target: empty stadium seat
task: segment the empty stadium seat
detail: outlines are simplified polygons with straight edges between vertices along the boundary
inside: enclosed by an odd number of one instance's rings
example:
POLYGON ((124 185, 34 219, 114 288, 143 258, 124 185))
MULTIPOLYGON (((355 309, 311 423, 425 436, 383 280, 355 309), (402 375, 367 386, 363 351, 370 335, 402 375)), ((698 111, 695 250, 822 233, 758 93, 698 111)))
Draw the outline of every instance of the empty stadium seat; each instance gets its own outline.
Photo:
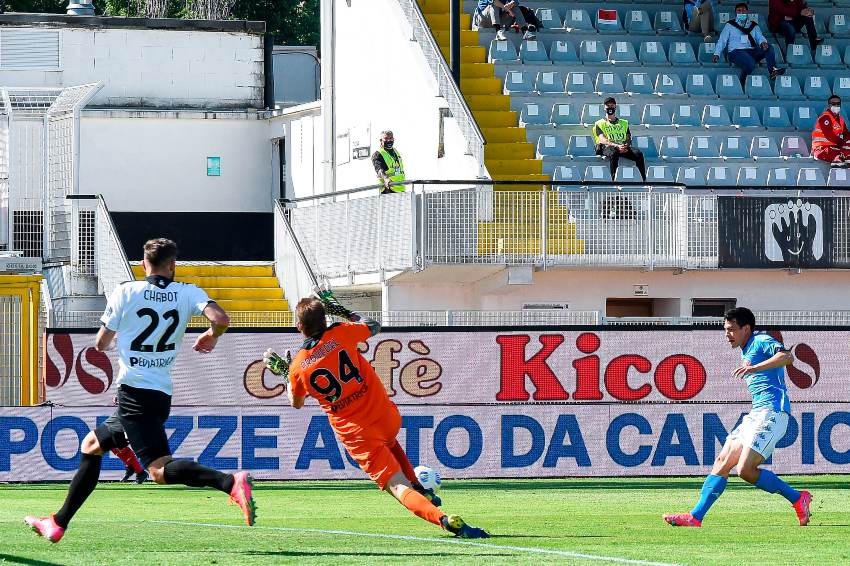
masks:
POLYGON ((693 137, 690 144, 689 155, 698 158, 715 158, 720 157, 720 148, 715 136, 703 136, 701 135, 693 137))
POLYGON ((582 179, 582 175, 578 166, 574 165, 561 165, 554 168, 552 179, 554 181, 559 181, 580 182, 582 179))
POLYGON ((710 186, 716 186, 720 187, 729 186, 735 186, 737 182, 736 176, 731 172, 730 168, 724 165, 719 166, 712 166, 708 167, 706 184, 710 186))
POLYGON ((564 92, 564 77, 560 71, 539 71, 535 81, 535 90, 541 93, 560 93, 564 92))
POLYGON ((626 13, 625 28, 629 33, 651 33, 653 29, 647 12, 643 10, 634 9, 626 13))
POLYGON ((763 167, 747 165, 739 168, 737 176, 737 185, 742 187, 751 186, 759 187, 767 185, 767 172, 763 167))
POLYGON ((832 93, 826 78, 821 75, 808 75, 804 80, 803 91, 804 95, 811 100, 826 101, 830 94, 832 93))
POLYGON ((779 149, 774 138, 770 136, 754 136, 750 146, 750 153, 753 158, 761 160, 780 157, 779 149))
POLYGON ((649 73, 641 72, 627 74, 625 88, 627 92, 634 94, 652 94, 654 91, 649 73))
POLYGON ((599 33, 618 33, 623 30, 617 10, 613 9, 599 8, 596 12, 596 28, 599 33))
POLYGON ((593 31, 594 28, 589 15, 587 11, 582 9, 567 9, 565 14, 564 27, 570 31, 593 31))
POLYGON ((732 124, 740 128, 761 128, 763 127, 757 111, 754 106, 743 106, 735 105, 732 118, 732 124))
POLYGON ((813 167, 801 167, 797 176, 797 186, 809 186, 822 187, 826 185, 826 181, 820 168, 813 167))
POLYGON ((547 134, 539 136, 537 144, 537 158, 545 157, 564 157, 567 153, 567 149, 565 143, 560 135, 547 134))
POLYGON ((660 10, 655 13, 654 24, 655 31, 660 34, 680 34, 682 30, 679 13, 674 12, 671 10, 660 10))
POLYGON ((797 136, 784 136, 781 141, 780 156, 792 158, 806 158, 810 156, 810 153, 807 141, 803 137, 797 136))
POLYGON ((715 92, 708 75, 701 73, 692 73, 687 76, 685 89, 688 95, 693 96, 714 96, 715 92))
POLYGON ((592 137, 588 135, 572 135, 570 138, 568 148, 568 154, 574 157, 582 157, 595 156, 595 145, 592 137))
POLYGON ((697 63, 696 55, 692 46, 689 42, 679 41, 671 43, 669 50, 669 60, 672 65, 696 65, 697 63))
POLYGON ((711 104, 704 107, 701 120, 703 125, 707 127, 721 127, 730 126, 732 122, 727 109, 725 105, 719 105, 711 104))
POLYGON ((587 125, 593 124, 604 116, 603 105, 601 104, 585 104, 582 109, 581 118, 581 123, 587 125))
POLYGON ((833 36, 840 37, 850 37, 850 23, 848 23, 848 16, 843 13, 837 13, 830 16, 827 24, 829 31, 833 36))
POLYGON ((533 86, 529 73, 522 71, 508 71, 505 77, 504 90, 504 94, 519 93, 529 93, 533 91, 533 86))
POLYGON ((763 123, 766 128, 771 129, 790 128, 791 125, 788 113, 784 106, 775 105, 771 105, 764 108, 763 117, 763 123))
POLYGON ((622 81, 619 75, 612 72, 600 72, 597 76, 595 90, 598 92, 605 94, 613 94, 624 93, 625 91, 622 81))
POLYGON ((548 123, 548 119, 543 112, 541 105, 534 103, 524 103, 520 109, 519 126, 534 125, 542 125, 548 123))
POLYGON ((575 46, 572 42, 559 40, 553 42, 550 51, 550 58, 553 63, 557 63, 566 62, 573 63, 578 61, 578 55, 575 46))
POLYGON ((767 185, 772 187, 791 186, 796 185, 796 178, 798 169, 796 167, 785 166, 781 167, 771 167, 768 171, 767 185))
POLYGON ((813 65, 814 63, 810 47, 804 44, 795 43, 788 46, 785 57, 787 64, 794 67, 809 66, 813 65))
POLYGON ((672 117, 666 105, 658 104, 648 104, 645 105, 642 117, 642 124, 649 126, 668 126, 672 125, 672 117))
POLYGON ((698 60, 701 65, 706 66, 713 66, 728 65, 723 59, 715 63, 713 60, 713 55, 716 44, 712 42, 700 43, 698 50, 698 60))
POLYGON ((759 74, 752 74, 747 77, 744 91, 748 97, 752 99, 767 99, 774 98, 774 94, 767 77, 759 74))
POLYGON ((632 145, 644 154, 645 159, 650 160, 658 158, 658 150, 653 137, 649 136, 634 136, 632 140, 632 145))
POLYGON ((846 169, 831 168, 827 181, 827 185, 833 187, 850 187, 850 172, 846 169))
POLYGON ((520 47, 520 60, 524 63, 534 63, 536 64, 549 63, 550 60, 543 43, 536 40, 522 40, 520 47))
POLYGON ((682 136, 672 135, 662 137, 659 152, 660 156, 665 159, 680 159, 689 157, 687 147, 684 139, 682 136))
POLYGON ((633 64, 638 62, 638 58, 632 43, 625 41, 615 41, 610 45, 608 52, 608 61, 614 64, 633 64))
POLYGON ((809 131, 813 129, 819 113, 812 105, 795 105, 793 112, 793 124, 798 130, 809 131))
POLYGON ((674 107, 673 123, 678 126, 701 126, 700 116, 694 104, 679 104, 674 107))
POLYGON ((567 103, 559 103, 553 105, 549 122, 557 126, 574 125, 580 124, 580 117, 574 105, 567 103))
POLYGON ((501 61, 516 61, 518 58, 518 54, 516 48, 512 42, 503 40, 501 41, 493 39, 490 43, 488 55, 488 62, 501 61))
POLYGON ((788 75, 778 76, 774 84, 774 92, 779 99, 786 100, 794 100, 804 98, 802 92, 800 83, 796 76, 788 75))
POLYGON ((594 181, 598 182, 611 181, 610 170, 607 165, 589 165, 585 168, 584 177, 584 181, 594 181))
POLYGON ((618 182, 639 182, 643 180, 637 167, 630 165, 625 165, 621 162, 615 174, 614 180, 618 182))
POLYGON ((731 159, 741 159, 750 157, 749 150, 745 143, 744 138, 741 136, 732 135, 734 136, 726 136, 721 143, 721 154, 724 158, 731 159))
POLYGON ((706 167, 701 165, 683 165, 679 167, 676 178, 676 182, 690 186, 704 186, 706 183, 706 167))
POLYGON ((670 166, 664 165, 651 165, 647 167, 647 183, 672 183, 676 181, 671 170, 670 166))
POLYGON ((850 98, 850 76, 840 76, 835 78, 832 91, 834 95, 835 94, 845 99, 850 98))
POLYGON ((673 73, 659 73, 656 79, 655 88, 655 93, 662 95, 683 95, 684 91, 681 80, 677 74, 673 73))
POLYGON ((830 67, 837 68, 843 66, 839 51, 835 46, 824 43, 818 46, 815 51, 814 62, 821 67, 830 67))
POLYGON ((627 120, 631 126, 636 126, 641 125, 641 116, 637 109, 635 104, 629 103, 625 103, 623 104, 618 104, 617 109, 617 115, 621 118, 627 120))
POLYGON ((585 72, 573 71, 567 74, 564 90, 568 93, 593 93, 593 86, 589 74, 585 72))
POLYGON ((557 10, 549 8, 538 8, 535 12, 535 14, 545 29, 552 29, 563 28, 563 22, 557 10))
POLYGON ((657 41, 645 41, 641 43, 639 50, 639 60, 645 65, 665 65, 669 64, 664 48, 661 42, 657 41))
POLYGON ((579 55, 581 62, 585 64, 592 63, 599 63, 607 61, 607 55, 604 49, 604 46, 601 41, 595 40, 584 40, 580 42, 579 51, 579 55))
POLYGON ((715 89, 717 94, 721 99, 742 98, 744 97, 743 89, 738 74, 722 73, 717 76, 715 89))

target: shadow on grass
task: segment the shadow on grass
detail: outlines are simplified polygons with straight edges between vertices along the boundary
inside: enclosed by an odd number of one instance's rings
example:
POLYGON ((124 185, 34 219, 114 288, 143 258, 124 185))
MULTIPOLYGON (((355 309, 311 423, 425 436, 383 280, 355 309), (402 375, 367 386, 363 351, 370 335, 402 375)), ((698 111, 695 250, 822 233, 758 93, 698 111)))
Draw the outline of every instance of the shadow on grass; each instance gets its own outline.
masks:
POLYGON ((32 566, 64 566, 59 563, 50 562, 23 557, 5 554, 0 553, 0 563, 4 562, 12 564, 20 564, 32 566))
MULTIPOLYGON (((305 557, 373 557, 400 558, 408 559, 412 556, 410 551, 390 552, 377 552, 373 551, 363 552, 352 551, 348 552, 318 551, 293 551, 283 550, 281 551, 256 551, 240 552, 239 555, 258 556, 305 557)), ((429 553, 415 552, 416 557, 454 558, 461 556, 468 555, 468 553, 457 553, 441 552, 429 553)), ((514 555, 510 552, 488 553, 482 553, 475 550, 475 556, 489 556, 502 557, 514 555)))

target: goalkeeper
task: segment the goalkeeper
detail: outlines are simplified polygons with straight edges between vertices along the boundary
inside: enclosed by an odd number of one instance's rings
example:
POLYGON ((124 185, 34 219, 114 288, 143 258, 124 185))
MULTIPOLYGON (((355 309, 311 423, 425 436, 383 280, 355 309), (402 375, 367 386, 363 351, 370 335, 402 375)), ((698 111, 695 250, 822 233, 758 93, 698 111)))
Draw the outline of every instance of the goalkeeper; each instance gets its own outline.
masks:
POLYGON ((432 491, 424 489, 417 481, 411 465, 396 438, 401 426, 401 419, 398 409, 388 396, 379 378, 372 367, 359 351, 357 345, 380 331, 380 324, 373 319, 363 318, 342 306, 329 291, 319 291, 316 298, 303 298, 296 307, 297 328, 307 338, 293 360, 288 351, 283 358, 271 350, 264 352, 265 365, 274 373, 289 379, 288 395, 292 406, 300 410, 308 395, 316 398, 340 440, 350 454, 381 489, 389 493, 414 514, 462 538, 489 538, 484 530, 467 525, 458 515, 446 515, 435 505, 440 503, 432 491), (327 315, 342 317, 350 322, 327 325, 327 315))

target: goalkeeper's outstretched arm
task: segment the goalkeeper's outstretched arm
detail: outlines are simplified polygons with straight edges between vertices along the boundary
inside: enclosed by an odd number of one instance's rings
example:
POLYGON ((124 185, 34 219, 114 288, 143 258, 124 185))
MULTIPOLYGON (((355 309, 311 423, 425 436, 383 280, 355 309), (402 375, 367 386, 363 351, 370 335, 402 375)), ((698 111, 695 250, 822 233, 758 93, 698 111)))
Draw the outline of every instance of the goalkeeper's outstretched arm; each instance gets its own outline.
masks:
POLYGON ((361 322, 367 325, 372 336, 378 334, 381 329, 381 325, 377 320, 364 316, 349 309, 341 304, 330 289, 315 290, 315 295, 323 304, 328 315, 335 316, 345 319, 352 322, 361 322))

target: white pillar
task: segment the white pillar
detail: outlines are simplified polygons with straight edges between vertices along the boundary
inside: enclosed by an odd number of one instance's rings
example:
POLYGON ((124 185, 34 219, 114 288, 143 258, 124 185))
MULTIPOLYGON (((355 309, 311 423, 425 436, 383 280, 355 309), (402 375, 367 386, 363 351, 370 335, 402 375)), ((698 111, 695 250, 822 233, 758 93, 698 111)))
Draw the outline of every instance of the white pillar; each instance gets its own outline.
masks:
POLYGON ((336 137, 335 94, 334 90, 335 76, 335 5, 337 0, 321 0, 320 13, 321 41, 321 93, 323 128, 323 186, 315 193, 328 193, 336 191, 336 137))

